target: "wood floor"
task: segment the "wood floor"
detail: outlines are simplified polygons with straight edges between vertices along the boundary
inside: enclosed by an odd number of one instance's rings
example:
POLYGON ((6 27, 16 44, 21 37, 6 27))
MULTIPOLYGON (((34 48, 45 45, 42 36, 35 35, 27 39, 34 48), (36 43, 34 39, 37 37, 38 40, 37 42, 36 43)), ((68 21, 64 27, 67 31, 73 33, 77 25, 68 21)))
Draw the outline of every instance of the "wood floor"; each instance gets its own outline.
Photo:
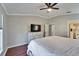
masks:
POLYGON ((9 48, 6 54, 6 56, 27 56, 27 44, 24 45, 11 48, 9 48))

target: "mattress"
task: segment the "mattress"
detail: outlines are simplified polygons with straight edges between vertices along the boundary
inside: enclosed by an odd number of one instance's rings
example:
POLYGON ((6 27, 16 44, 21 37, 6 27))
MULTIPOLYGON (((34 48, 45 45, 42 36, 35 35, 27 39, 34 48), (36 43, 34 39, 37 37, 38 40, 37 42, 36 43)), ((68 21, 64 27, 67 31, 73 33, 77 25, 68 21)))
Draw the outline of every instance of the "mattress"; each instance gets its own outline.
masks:
POLYGON ((39 56, 78 56, 79 54, 79 40, 77 39, 78 40, 74 39, 71 39, 57 36, 48 36, 50 37, 41 38, 33 40, 29 43, 27 53, 28 55, 39 56))

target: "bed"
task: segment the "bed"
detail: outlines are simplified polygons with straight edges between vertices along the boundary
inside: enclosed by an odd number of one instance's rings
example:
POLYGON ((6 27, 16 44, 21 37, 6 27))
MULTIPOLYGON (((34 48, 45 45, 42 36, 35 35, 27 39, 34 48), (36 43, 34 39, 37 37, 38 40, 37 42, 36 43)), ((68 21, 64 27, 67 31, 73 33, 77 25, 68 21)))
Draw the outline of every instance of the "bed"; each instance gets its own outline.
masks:
POLYGON ((79 40, 77 39, 71 39, 57 36, 48 36, 50 37, 41 38, 33 40, 29 43, 28 47, 27 54, 31 56, 79 56, 79 40))

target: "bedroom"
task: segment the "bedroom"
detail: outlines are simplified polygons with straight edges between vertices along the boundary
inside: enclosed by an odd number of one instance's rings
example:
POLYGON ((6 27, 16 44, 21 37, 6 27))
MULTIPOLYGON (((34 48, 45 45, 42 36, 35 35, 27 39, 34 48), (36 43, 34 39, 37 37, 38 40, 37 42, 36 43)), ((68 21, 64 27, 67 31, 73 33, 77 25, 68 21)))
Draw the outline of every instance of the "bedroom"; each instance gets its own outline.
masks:
MULTIPOLYGON (((77 23, 78 21, 79 23, 79 13, 78 9, 79 11, 78 5, 79 7, 79 3, 59 3, 55 5, 57 6, 53 6, 60 9, 58 10, 54 10, 54 8, 51 12, 47 12, 47 8, 46 10, 39 10, 42 8, 48 7, 43 3, 0 3, 0 17, 3 17, 0 19, 3 19, 3 21, 0 20, 0 22, 4 22, 2 23, 0 23, 0 27, 1 27, 0 29, 3 30, 3 36, 2 47, 2 51, 1 56, 6 54, 6 53, 8 49, 8 48, 12 48, 17 46, 26 45, 24 44, 29 44, 31 38, 31 36, 34 41, 34 39, 43 38, 43 36, 47 37, 52 35, 53 36, 58 36, 64 38, 62 37, 69 38, 70 38, 75 41, 74 38, 75 37, 71 34, 70 36, 69 33, 70 33, 69 30, 69 24, 73 22, 77 23), (31 27, 30 25, 33 24, 37 26, 38 25, 42 26, 41 27, 41 32, 32 32, 30 31, 31 27), (49 25, 52 25, 53 27, 53 31, 51 32, 49 28, 49 25), (46 29, 45 27, 46 24, 46 29), (2 24, 4 25, 1 25, 2 24)), ((75 34, 77 38, 75 39, 78 39, 78 34, 75 34)), ((68 43, 67 40, 66 42, 68 43)), ((53 2, 52 4, 54 4, 53 2)), ((71 41, 70 39, 69 41, 71 41)), ((78 40, 77 41, 78 43, 78 40)))

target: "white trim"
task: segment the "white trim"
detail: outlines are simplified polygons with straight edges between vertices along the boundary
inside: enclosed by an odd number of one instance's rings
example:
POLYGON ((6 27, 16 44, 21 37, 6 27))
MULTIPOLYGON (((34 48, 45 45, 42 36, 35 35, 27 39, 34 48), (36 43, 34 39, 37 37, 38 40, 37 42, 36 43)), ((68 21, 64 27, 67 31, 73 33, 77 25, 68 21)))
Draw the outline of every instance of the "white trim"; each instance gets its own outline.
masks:
POLYGON ((7 47, 2 56, 5 56, 7 52, 8 48, 7 47))
POLYGON ((8 49, 7 47, 5 50, 0 53, 0 56, 5 56, 8 49))
POLYGON ((2 52, 2 50, 0 50, 0 55, 2 52))
POLYGON ((28 44, 26 43, 22 43, 20 44, 14 45, 7 47, 10 48, 11 48, 23 45, 28 44))
POLYGON ((2 2, 1 5, 8 16, 8 12, 4 4, 2 2))
POLYGON ((10 15, 15 16, 37 16, 45 19, 49 19, 50 17, 49 18, 44 16, 33 14, 23 14, 13 13, 15 14, 11 13, 13 14, 9 13, 6 15, 12 16, 10 15))
POLYGON ((15 15, 26 16, 37 16, 41 17, 45 19, 50 19, 47 17, 45 17, 41 15, 29 14, 17 14, 19 13, 15 14, 17 13, 12 14, 14 13, 9 13, 6 8, 4 4, 2 2, 1 5, 8 16, 9 15, 15 15))

